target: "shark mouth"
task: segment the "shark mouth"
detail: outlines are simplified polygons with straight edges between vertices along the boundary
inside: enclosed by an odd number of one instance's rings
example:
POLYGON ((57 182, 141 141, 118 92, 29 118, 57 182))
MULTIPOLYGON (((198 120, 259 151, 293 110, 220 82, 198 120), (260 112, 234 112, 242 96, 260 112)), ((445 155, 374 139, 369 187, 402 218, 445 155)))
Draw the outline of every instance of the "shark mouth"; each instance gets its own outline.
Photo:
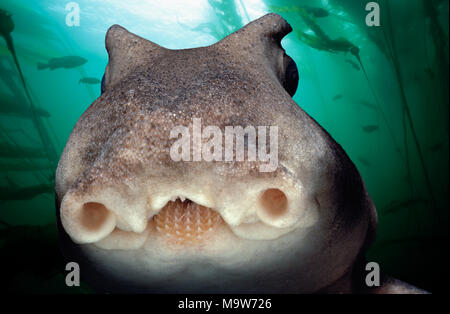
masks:
POLYGON ((152 217, 152 220, 158 233, 166 237, 168 241, 174 244, 179 244, 183 245, 196 244, 202 242, 208 238, 208 234, 215 231, 219 225, 225 224, 225 222, 219 213, 210 208, 202 206, 188 199, 183 200, 177 199, 178 200, 168 202, 160 212, 152 217))

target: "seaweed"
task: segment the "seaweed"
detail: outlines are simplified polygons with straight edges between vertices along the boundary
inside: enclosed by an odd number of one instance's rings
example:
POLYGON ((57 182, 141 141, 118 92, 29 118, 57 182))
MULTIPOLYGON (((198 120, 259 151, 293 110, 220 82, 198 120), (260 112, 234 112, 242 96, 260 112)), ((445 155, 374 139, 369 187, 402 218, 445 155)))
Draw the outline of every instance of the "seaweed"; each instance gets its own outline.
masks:
MULTIPOLYGON (((223 38, 244 25, 244 22, 238 11, 235 1, 208 0, 208 4, 211 8, 216 17, 213 22, 202 23, 194 27, 189 27, 188 25, 184 25, 182 22, 178 21, 178 25, 179 24, 191 30, 191 31, 207 33, 214 37, 215 39, 219 40, 223 38)), ((242 2, 240 4, 248 21, 249 21, 248 14, 242 2)))
POLYGON ((38 158, 45 158, 46 154, 39 148, 31 147, 10 145, 9 143, 1 142, 0 143, 0 157, 3 158, 33 158, 31 159, 38 158))
MULTIPOLYGON (((376 105, 376 111, 380 113, 383 120, 387 128, 395 147, 397 152, 399 152, 400 156, 403 158, 402 154, 401 153, 400 147, 395 137, 395 134, 390 124, 384 111, 378 96, 373 86, 370 81, 369 77, 364 66, 359 53, 360 52, 359 48, 355 46, 351 49, 351 53, 356 59, 359 63, 372 95, 375 101, 376 105)), ((404 158, 408 159, 408 155, 404 158)))
MULTIPOLYGON (((371 83, 360 56, 360 49, 346 38, 340 37, 336 39, 331 39, 326 33, 318 24, 313 16, 300 6, 296 6, 294 11, 292 7, 290 12, 297 12, 304 22, 314 34, 311 34, 297 30, 295 31, 299 39, 306 44, 314 49, 321 50, 333 53, 349 53, 355 57, 363 73, 376 104, 376 110, 381 116, 385 124, 396 149, 402 159, 404 158, 401 153, 400 147, 396 139, 395 134, 389 122, 376 92, 371 83)), ((282 11, 287 9, 286 7, 268 6, 274 10, 278 10, 282 11)))
MULTIPOLYGON (((424 24, 426 28, 427 20, 430 22, 429 29, 434 43, 436 55, 437 69, 439 75, 440 89, 443 104, 449 104, 449 98, 448 88, 449 80, 449 55, 448 48, 449 44, 444 31, 438 19, 438 12, 437 8, 440 2, 427 0, 422 0, 424 15, 424 24)), ((428 57, 425 37, 424 39, 425 44, 424 48, 427 55, 427 63, 428 61, 428 57)))
POLYGON ((323 50, 335 53, 342 52, 350 52, 355 49, 355 45, 345 38, 341 37, 334 39, 330 38, 325 32, 317 23, 314 18, 307 10, 301 7, 297 7, 296 10, 304 22, 314 34, 309 34, 305 32, 297 31, 296 32, 300 40, 312 47, 321 50, 323 50))
MULTIPOLYGON (((401 73, 400 64, 397 52, 396 42, 392 26, 391 8, 388 0, 383 0, 386 8, 387 25, 383 29, 384 36, 389 50, 400 93, 403 114, 404 142, 407 159, 409 150, 408 148, 406 136, 407 136, 406 123, 408 124, 417 152, 426 182, 427 189, 431 199, 433 209, 439 218, 439 212, 437 209, 437 204, 430 178, 426 165, 421 146, 419 142, 406 95, 403 80, 401 73), (388 32, 384 31, 387 27, 388 32)), ((409 160, 407 165, 409 174, 410 174, 409 160)))
POLYGON ((20 187, 15 184, 10 184, 7 186, 0 186, 0 201, 23 200, 28 200, 33 198, 39 195, 46 194, 50 194, 54 193, 54 184, 50 183, 45 183, 43 184, 39 184, 31 186, 24 187, 20 187))
MULTIPOLYGON (((16 150, 16 151, 21 149, 21 146, 17 144, 8 132, 4 131, 2 127, 0 127, 0 138, 1 142, 8 146, 12 151, 16 150)), ((48 175, 41 172, 44 170, 53 170, 50 168, 46 169, 46 167, 43 168, 31 170, 39 182, 46 182, 48 175)), ((20 166, 21 164, 25 167, 30 167, 30 165, 33 165, 33 161, 28 156, 24 155, 19 158, 19 162, 12 160, 15 164, 20 166)), ((6 168, 2 170, 8 173, 11 169, 6 168)), ((21 132, 22 134, 27 135, 22 129, 21 132)), ((7 157, 6 161, 11 161, 11 159, 7 157)), ((8 154, 8 152, 4 152, 4 154, 8 154)), ((26 170, 20 170, 23 171, 28 171, 26 170)), ((4 161, 6 160, 1 160, 4 161)), ((1 166, 1 161, 0 164, 1 166)))
POLYGON ((29 103, 32 114, 31 118, 46 150, 48 159, 50 163, 54 166, 56 165, 56 161, 57 155, 52 143, 47 133, 43 124, 39 118, 37 111, 37 109, 34 104, 23 75, 21 67, 16 54, 13 42, 13 38, 11 35, 15 27, 12 17, 12 14, 6 11, 7 10, 0 9, 0 35, 3 37, 12 56, 17 70, 19 74, 23 87, 29 103))

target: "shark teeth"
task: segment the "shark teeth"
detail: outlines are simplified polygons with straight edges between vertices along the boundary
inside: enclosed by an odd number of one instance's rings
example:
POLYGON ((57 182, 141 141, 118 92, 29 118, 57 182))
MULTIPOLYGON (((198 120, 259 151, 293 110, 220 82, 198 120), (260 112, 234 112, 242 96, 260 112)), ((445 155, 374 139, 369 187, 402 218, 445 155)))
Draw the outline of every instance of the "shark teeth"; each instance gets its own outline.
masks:
POLYGON ((169 202, 157 215, 153 216, 152 220, 156 225, 156 229, 160 235, 170 238, 172 243, 188 245, 186 244, 198 244, 200 240, 204 240, 208 238, 207 233, 212 231, 224 222, 221 216, 211 208, 205 207, 188 200, 186 202, 179 199, 174 202, 169 202))
POLYGON ((174 202, 178 199, 182 202, 184 202, 186 199, 186 197, 182 196, 174 196, 169 199, 173 202, 174 202))

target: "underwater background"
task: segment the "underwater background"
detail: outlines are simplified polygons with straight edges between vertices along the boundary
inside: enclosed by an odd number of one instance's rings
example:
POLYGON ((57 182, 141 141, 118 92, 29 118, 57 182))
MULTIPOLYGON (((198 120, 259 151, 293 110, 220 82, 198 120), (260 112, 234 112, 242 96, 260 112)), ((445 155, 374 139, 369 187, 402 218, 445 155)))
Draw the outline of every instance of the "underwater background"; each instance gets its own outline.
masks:
POLYGON ((377 208, 379 221, 377 240, 367 254, 367 260, 378 262, 383 272, 433 292, 441 292, 447 289, 448 271, 449 113, 448 83, 449 79, 449 0, 380 0, 381 27, 366 26, 366 1, 360 0, 200 0, 196 1, 176 0, 153 1, 149 0, 77 0, 80 10, 80 26, 68 26, 66 22, 68 0, 1 0, 0 5, 0 265, 1 289, 9 292, 42 293, 92 293, 86 283, 77 288, 65 286, 64 262, 58 248, 54 199, 54 173, 61 153, 72 129, 79 117, 100 94, 100 83, 108 59, 104 44, 105 33, 112 24, 119 24, 136 34, 165 47, 174 49, 198 47, 212 44, 253 20, 269 12, 280 13, 295 29, 281 42, 286 51, 295 61, 299 70, 299 87, 294 97, 295 102, 324 127, 345 150, 357 167, 377 208), (349 53, 348 46, 360 48, 353 54, 349 53))

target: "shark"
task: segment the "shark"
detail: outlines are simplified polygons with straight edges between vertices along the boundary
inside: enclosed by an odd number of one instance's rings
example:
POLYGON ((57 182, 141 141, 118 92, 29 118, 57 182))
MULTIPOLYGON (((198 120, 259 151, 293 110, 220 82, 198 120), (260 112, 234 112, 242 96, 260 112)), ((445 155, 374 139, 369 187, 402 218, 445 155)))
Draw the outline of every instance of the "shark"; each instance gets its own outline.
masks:
MULTIPOLYGON (((102 93, 81 116, 68 139, 58 164, 55 180, 55 201, 61 251, 67 260, 79 263, 83 279, 98 292, 111 293, 422 293, 419 289, 383 274, 379 286, 368 287, 365 282, 365 253, 375 239, 377 222, 376 208, 356 167, 339 144, 293 100, 299 83, 298 67, 281 45, 281 39, 293 30, 279 14, 270 13, 252 22, 210 46, 186 49, 168 49, 134 34, 119 25, 112 25, 106 33, 106 48, 109 58, 102 81, 102 93), (173 145, 195 145, 195 140, 206 144, 212 139, 202 136, 183 142, 183 131, 195 132, 193 119, 200 119, 211 131, 240 126, 245 131, 247 126, 276 126, 277 144, 278 164, 273 171, 261 171, 264 160, 246 158, 225 160, 202 158, 186 160, 171 157, 173 145)), ((231 150, 231 157, 240 154, 239 147, 267 148, 268 142, 259 143, 264 133, 258 133, 258 145, 245 133, 231 150)), ((199 156, 211 156, 207 148, 199 156)))

